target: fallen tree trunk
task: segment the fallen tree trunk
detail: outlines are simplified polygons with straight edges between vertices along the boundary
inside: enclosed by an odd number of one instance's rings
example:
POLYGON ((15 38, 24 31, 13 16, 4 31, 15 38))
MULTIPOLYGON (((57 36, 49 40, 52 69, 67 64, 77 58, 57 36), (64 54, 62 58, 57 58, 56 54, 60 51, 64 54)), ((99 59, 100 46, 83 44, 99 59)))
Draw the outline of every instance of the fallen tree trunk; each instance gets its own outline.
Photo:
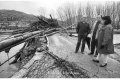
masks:
MULTIPOLYGON (((44 34, 49 34, 51 32, 57 31, 58 32, 64 30, 62 29, 49 29, 45 31, 33 31, 35 32, 26 33, 22 35, 21 34, 19 35, 14 35, 12 38, 12 36, 8 39, 1 41, 0 42, 0 52, 6 50, 11 49, 11 47, 13 47, 27 40, 35 37, 40 35, 41 33, 43 37, 44 34)), ((72 27, 70 26, 66 28, 65 29, 72 27)))
POLYGON ((36 32, 32 32, 21 35, 20 36, 12 37, 8 39, 6 39, 0 42, 0 52, 12 47, 17 45, 23 42, 25 42, 23 41, 31 37, 32 35, 32 37, 36 35, 40 35, 42 31, 34 31, 36 32))
POLYGON ((54 29, 49 29, 45 31, 36 31, 28 33, 21 34, 12 36, 9 38, 2 41, 0 41, 0 52, 6 50, 10 49, 15 46, 26 41, 27 40, 32 39, 30 38, 35 38, 37 36, 41 35, 42 36, 46 33, 48 33, 56 30, 54 29))

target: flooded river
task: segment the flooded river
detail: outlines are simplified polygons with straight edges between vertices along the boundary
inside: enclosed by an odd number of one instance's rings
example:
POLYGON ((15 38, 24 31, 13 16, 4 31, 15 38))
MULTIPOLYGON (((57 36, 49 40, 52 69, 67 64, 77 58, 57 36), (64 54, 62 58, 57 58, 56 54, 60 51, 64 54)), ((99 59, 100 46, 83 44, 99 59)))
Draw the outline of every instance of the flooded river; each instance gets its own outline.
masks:
MULTIPOLYGON (((0 66, 0 78, 4 78, 5 76, 5 78, 9 77, 13 74, 18 70, 18 65, 17 64, 11 65, 9 65, 9 62, 10 62, 15 58, 12 58, 8 63, 7 61, 4 65, 0 66)), ((20 44, 12 48, 11 49, 9 53, 9 58, 16 54, 23 46, 25 44, 23 43, 21 44, 20 44)), ((7 54, 3 51, 1 52, 0 53, 0 61, 2 64, 5 60, 9 59, 8 58, 7 54)), ((114 44, 119 43, 120 43, 120 34, 115 34, 114 37, 114 44)), ((0 41, 4 39, 9 37, 9 35, 1 35, 0 37, 0 41)))
MULTIPOLYGON (((14 56, 13 58, 4 64, 5 65, 0 66, 0 78, 7 77, 9 77, 10 76, 18 70, 18 65, 17 64, 13 65, 9 65, 10 62, 14 60, 14 56)), ((10 51, 8 55, 9 55, 9 58, 16 54, 23 46, 25 44, 23 43, 21 44, 20 44, 10 49, 10 51)), ((9 59, 8 58, 7 54, 3 51, 1 52, 0 53, 0 61, 2 64, 5 60, 9 59)), ((0 39, 0 41, 9 37, 9 35, 2 35, 0 39)))
POLYGON ((120 43, 120 34, 115 34, 114 37, 113 43, 116 44, 116 43, 120 43))

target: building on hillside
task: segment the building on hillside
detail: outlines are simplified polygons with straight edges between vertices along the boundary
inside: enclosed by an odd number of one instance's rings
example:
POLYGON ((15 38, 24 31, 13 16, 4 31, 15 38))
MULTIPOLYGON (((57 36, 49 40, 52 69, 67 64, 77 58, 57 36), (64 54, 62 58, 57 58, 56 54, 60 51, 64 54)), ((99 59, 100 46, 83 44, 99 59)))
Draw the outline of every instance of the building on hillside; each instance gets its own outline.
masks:
POLYGON ((0 29, 7 30, 12 30, 21 29, 22 28, 23 29, 29 27, 29 23, 28 22, 20 21, 12 21, 8 22, 0 22, 0 29))
POLYGON ((7 26, 8 28, 9 23, 7 22, 0 22, 0 29, 6 30, 7 26))

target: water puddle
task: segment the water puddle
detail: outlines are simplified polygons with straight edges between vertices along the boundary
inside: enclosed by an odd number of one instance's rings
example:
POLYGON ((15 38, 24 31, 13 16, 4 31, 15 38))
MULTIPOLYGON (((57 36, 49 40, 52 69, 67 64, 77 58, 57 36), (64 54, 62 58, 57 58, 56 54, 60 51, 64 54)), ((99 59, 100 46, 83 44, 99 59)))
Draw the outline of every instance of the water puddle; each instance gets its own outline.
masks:
MULTIPOLYGON (((17 64, 10 65, 8 64, 14 60, 14 57, 11 59, 3 65, 1 66, 0 67, 0 78, 7 78, 11 76, 13 74, 18 70, 19 66, 18 64, 17 64)), ((16 54, 23 46, 25 44, 23 43, 21 44, 20 44, 10 49, 10 51, 8 55, 9 55, 9 58, 16 54)), ((8 59, 8 58, 7 54, 3 51, 1 52, 0 53, 0 62, 2 63, 8 59)))

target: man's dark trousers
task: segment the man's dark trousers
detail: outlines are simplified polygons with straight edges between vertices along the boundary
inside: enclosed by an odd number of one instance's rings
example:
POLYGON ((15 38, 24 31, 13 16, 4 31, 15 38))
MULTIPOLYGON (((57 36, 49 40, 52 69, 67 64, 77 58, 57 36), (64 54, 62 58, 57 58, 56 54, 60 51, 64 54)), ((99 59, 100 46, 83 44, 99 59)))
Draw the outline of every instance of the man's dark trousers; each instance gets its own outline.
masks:
POLYGON ((99 55, 98 54, 96 49, 96 52, 95 49, 97 46, 97 39, 92 39, 91 44, 91 54, 94 54, 94 50, 95 52, 95 55, 99 55))
POLYGON ((85 43, 87 43, 88 48, 90 49, 90 38, 88 37, 86 37, 82 39, 82 43, 81 52, 84 52, 85 47, 85 43))
POLYGON ((86 37, 83 35, 78 35, 78 39, 76 49, 75 53, 76 52, 77 53, 81 44, 81 40, 82 42, 81 52, 84 52, 85 44, 86 43, 87 43, 89 50, 90 48, 90 38, 86 36, 86 37))

